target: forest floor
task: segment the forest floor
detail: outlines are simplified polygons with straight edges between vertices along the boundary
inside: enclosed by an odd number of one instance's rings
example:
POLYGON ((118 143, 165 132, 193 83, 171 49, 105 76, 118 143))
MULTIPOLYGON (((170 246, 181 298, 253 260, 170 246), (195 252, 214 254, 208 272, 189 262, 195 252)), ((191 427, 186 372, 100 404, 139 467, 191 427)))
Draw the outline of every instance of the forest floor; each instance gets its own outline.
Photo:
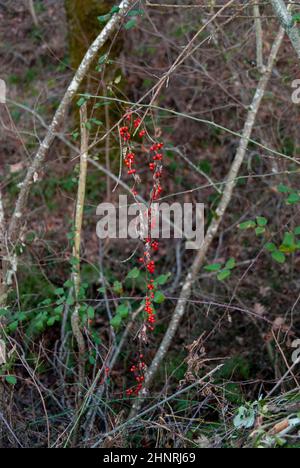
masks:
MULTIPOLYGON (((296 369, 283 380, 291 362, 292 342, 300 336, 300 315, 291 317, 297 303, 300 261, 295 254, 292 267, 285 265, 279 271, 264 252, 262 242, 247 232, 241 235, 236 225, 252 217, 254 209, 274 223, 273 232, 292 221, 297 226, 297 212, 289 211, 277 188, 283 177, 271 179, 263 176, 274 169, 274 162, 252 148, 252 153, 242 171, 242 176, 221 236, 215 243, 216 257, 210 261, 225 263, 231 256, 237 259, 238 267, 226 283, 217 282, 214 273, 202 271, 197 282, 187 316, 178 333, 153 389, 154 395, 164 396, 194 382, 219 364, 224 364, 214 379, 200 390, 194 388, 162 410, 153 410, 153 418, 107 441, 105 446, 184 447, 300 447, 300 397, 296 369), (282 379, 278 389, 268 396, 282 379)), ((62 398, 62 387, 55 372, 57 344, 60 336, 60 325, 44 329, 40 324, 39 307, 69 280, 70 245, 65 231, 71 232, 77 186, 77 160, 63 143, 57 140, 51 149, 31 196, 18 281, 18 293, 11 298, 16 310, 30 315, 30 321, 16 332, 15 340, 24 346, 28 362, 35 370, 36 378, 45 399, 52 430, 52 442, 69 427, 73 387, 68 374, 69 399, 62 398)), ((0 48, 1 78, 7 82, 10 114, 1 115, 6 130, 0 133, 0 174, 7 212, 11 209, 27 166, 73 74, 68 58, 67 27, 62 0, 35 1, 38 26, 22 2, 7 1, 0 4, 1 41, 0 48)), ((186 201, 210 200, 212 207, 218 198, 212 187, 188 195, 189 188, 206 184, 205 177, 191 171, 183 158, 174 156, 176 148, 193 151, 198 170, 221 181, 226 173, 237 143, 237 139, 206 129, 199 130, 197 123, 183 124, 160 115, 162 131, 166 135, 168 161, 166 187, 168 194, 186 192, 186 201), (182 142, 187 134, 191 135, 186 146, 182 142)), ((105 175, 90 167, 88 182, 82 275, 88 286, 89 302, 101 306, 101 274, 111 286, 126 276, 129 264, 119 262, 131 256, 133 243, 106 245, 104 257, 99 261, 99 243, 95 230, 95 209, 99 202, 107 199, 105 175)), ((15 373, 19 381, 10 391, 9 421, 23 446, 47 446, 44 406, 37 398, 39 392, 29 381, 24 366, 17 361, 15 373)), ((135 40, 125 39, 126 46, 119 66, 127 76, 128 97, 135 101, 155 80, 155 71, 165 67, 169 54, 174 53, 171 41, 158 51, 157 38, 138 31, 135 40), (130 60, 125 52, 144 42, 146 50, 136 49, 130 60), (146 57, 150 70, 148 74, 142 69, 146 57)), ((191 260, 180 243, 174 250, 166 243, 162 248, 161 273, 172 273, 172 280, 165 288, 166 302, 154 336, 156 344, 160 341, 172 313, 182 279, 182 270, 188 268, 191 260)), ((123 422, 131 403, 124 395, 134 335, 112 375, 107 400, 110 421, 103 428, 108 431, 123 422)), ((243 120, 244 110, 217 109, 218 93, 207 81, 207 92, 195 99, 195 108, 201 101, 201 109, 211 109, 203 118, 218 116, 230 129, 243 120)), ((194 105, 188 85, 180 94, 185 76, 175 78, 175 92, 165 91, 159 103, 180 110, 194 105)), ((106 314, 100 313, 96 320, 96 331, 103 342, 108 345, 106 314)), ((277 104, 269 102, 262 112, 258 135, 271 114, 279 115, 277 104)), ((128 281, 124 286, 128 295, 142 295, 142 286, 128 281)), ((287 149, 297 130, 290 126, 291 135, 283 141, 276 137, 276 142, 292 153, 300 148, 287 149)), ((69 138, 79 125, 71 114, 74 123, 66 125, 65 134, 69 138)), ((92 442, 103 429, 102 417, 97 415, 97 431, 91 433, 92 442)), ((150 363, 157 346, 151 342, 147 350, 150 363)), ((240 77, 247 86, 251 80, 251 70, 240 77)), ((232 85, 231 93, 239 100, 239 90, 232 85)), ((285 163, 277 172, 295 169, 285 163)), ((180 39, 186 32, 175 30, 174 37, 180 39)), ((280 95, 288 92, 282 78, 280 95)), ((297 174, 288 178, 289 186, 296 181, 297 174)), ((112 161, 112 168, 117 174, 118 162, 112 161)), ((284 53, 278 72, 285 66, 284 53)), ((8 434, 7 446, 14 443, 8 434)), ((210 58, 215 76, 214 59, 210 58)))

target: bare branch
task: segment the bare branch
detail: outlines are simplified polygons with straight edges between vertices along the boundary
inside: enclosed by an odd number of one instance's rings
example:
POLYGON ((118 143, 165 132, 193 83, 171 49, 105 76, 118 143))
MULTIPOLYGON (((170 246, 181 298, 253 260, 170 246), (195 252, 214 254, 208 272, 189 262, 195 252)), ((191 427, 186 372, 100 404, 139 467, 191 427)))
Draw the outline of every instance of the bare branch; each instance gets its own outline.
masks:
POLYGON ((285 30, 288 35, 297 54, 300 59, 300 39, 299 30, 295 21, 294 21, 292 16, 288 10, 284 1, 282 0, 270 0, 276 15, 278 18, 282 26, 285 30))

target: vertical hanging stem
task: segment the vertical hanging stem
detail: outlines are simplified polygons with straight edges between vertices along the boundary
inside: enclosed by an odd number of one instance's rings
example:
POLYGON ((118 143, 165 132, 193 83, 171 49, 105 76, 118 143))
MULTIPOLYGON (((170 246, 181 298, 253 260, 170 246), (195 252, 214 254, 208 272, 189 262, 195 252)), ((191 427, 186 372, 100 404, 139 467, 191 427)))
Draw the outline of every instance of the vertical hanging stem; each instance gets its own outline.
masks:
POLYGON ((84 208, 86 188, 87 169, 88 149, 88 145, 89 133, 87 127, 87 104, 85 103, 80 110, 81 136, 80 174, 79 175, 78 190, 76 207, 75 220, 74 245, 73 250, 73 256, 75 260, 74 265, 73 277, 75 297, 75 308, 71 318, 72 330, 77 343, 79 354, 79 384, 80 388, 79 395, 79 400, 81 400, 81 396, 84 383, 85 347, 84 338, 81 331, 79 309, 80 311, 79 296, 81 280, 80 267, 80 256, 81 238, 83 219, 84 208))

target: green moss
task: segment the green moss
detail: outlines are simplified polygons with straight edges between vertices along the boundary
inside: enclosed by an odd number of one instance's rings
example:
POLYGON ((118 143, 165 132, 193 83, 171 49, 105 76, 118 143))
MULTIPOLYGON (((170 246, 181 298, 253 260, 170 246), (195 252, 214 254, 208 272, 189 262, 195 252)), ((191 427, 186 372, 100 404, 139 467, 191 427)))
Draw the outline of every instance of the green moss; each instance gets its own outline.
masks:
POLYGON ((69 45, 70 62, 72 67, 77 68, 89 46, 99 33, 101 28, 100 24, 97 17, 107 14, 115 4, 115 1, 107 0, 103 1, 95 0, 65 0, 65 6, 68 23, 69 45))

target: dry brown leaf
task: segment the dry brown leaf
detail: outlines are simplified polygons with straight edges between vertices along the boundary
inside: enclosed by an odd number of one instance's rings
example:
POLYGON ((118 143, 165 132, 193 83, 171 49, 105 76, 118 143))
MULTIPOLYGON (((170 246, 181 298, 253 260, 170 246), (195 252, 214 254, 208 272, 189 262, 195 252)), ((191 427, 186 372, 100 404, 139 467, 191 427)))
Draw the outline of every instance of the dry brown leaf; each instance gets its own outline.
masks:
POLYGON ((254 306, 254 311, 257 315, 262 316, 264 316, 266 313, 266 308, 261 304, 260 303, 256 303, 254 306))
POLYGON ((286 429, 289 428, 289 422, 288 420, 284 420, 277 424, 271 429, 270 433, 271 435, 275 435, 280 433, 286 429))

